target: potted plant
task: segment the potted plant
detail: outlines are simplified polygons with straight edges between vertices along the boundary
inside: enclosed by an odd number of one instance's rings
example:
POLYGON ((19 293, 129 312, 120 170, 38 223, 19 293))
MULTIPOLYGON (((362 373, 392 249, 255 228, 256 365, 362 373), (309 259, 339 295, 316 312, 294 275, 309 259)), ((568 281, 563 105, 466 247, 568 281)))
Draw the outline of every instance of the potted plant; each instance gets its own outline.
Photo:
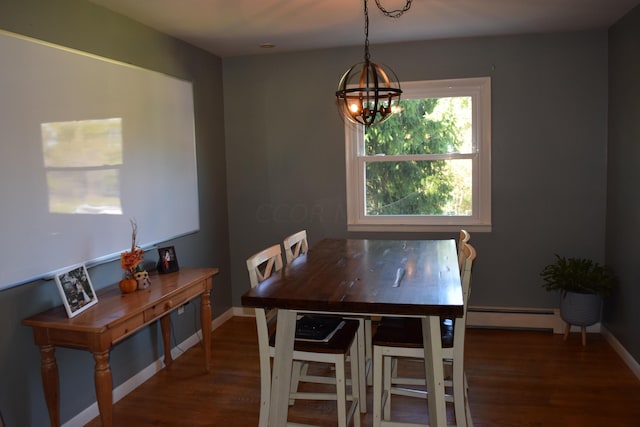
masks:
POLYGON ((585 328, 600 320, 602 298, 608 296, 615 285, 616 279, 612 271, 609 267, 601 265, 589 259, 583 258, 562 257, 556 254, 556 261, 546 266, 540 274, 544 281, 542 286, 549 291, 559 291, 561 295, 560 312, 561 318, 566 322, 565 340, 571 325, 582 326, 583 346, 585 342, 585 328))

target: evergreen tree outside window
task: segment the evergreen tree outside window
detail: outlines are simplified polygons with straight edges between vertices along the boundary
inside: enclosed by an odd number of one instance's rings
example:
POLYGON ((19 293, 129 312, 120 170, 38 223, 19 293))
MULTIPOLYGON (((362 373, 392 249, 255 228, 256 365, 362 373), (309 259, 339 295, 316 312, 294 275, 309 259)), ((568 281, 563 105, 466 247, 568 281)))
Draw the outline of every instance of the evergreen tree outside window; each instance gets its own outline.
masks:
POLYGON ((462 79, 402 83, 403 95, 401 111, 382 123, 367 129, 360 126, 346 125, 348 227, 350 231, 452 231, 462 227, 477 231, 488 231, 491 227, 491 178, 490 78, 462 79))

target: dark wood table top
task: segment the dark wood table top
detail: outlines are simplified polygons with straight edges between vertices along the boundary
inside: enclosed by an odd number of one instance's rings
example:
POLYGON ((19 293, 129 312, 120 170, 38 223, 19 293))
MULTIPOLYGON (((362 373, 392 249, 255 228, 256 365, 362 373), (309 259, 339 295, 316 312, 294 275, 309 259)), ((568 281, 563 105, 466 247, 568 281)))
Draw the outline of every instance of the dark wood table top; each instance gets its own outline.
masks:
POLYGON ((403 315, 430 316, 441 315, 461 317, 463 313, 463 299, 454 240, 386 240, 324 239, 311 248, 307 254, 296 259, 288 266, 242 296, 242 305, 250 307, 273 307, 282 309, 390 315, 403 315), (400 268, 401 276, 398 286, 394 286, 400 268))

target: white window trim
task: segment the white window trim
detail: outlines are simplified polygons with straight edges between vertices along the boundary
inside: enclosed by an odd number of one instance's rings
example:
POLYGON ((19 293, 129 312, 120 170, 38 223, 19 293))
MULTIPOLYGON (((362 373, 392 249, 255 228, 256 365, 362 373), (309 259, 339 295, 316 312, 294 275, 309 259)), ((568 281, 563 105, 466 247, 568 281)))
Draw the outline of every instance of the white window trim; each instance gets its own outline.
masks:
MULTIPOLYGON (((473 216, 365 216, 364 211, 365 186, 364 177, 364 134, 361 126, 345 125, 347 220, 348 231, 418 232, 427 231, 456 231, 463 227, 470 231, 491 231, 491 77, 409 82, 402 83, 403 98, 418 98, 464 96, 471 96, 475 127, 473 137, 473 152, 455 158, 470 158, 474 161, 473 170, 473 216)), ((418 156, 393 156, 395 160, 416 159, 418 156)), ((442 159, 453 158, 444 153, 442 159)), ((368 157, 366 161, 376 161, 368 157)), ((385 156, 387 161, 393 158, 385 156)))

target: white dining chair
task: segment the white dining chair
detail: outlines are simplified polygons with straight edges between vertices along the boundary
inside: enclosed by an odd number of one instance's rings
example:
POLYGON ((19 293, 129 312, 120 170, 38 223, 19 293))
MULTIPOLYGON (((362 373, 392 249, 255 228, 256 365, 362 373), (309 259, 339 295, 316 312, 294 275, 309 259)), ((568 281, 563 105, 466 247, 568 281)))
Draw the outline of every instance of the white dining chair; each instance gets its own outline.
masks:
MULTIPOLYGON (((358 331, 359 359, 360 396, 366 396, 366 388, 367 384, 372 385, 373 381, 372 377, 373 373, 371 368, 373 355, 371 342, 372 334, 372 325, 370 317, 349 317, 359 321, 360 327, 358 331)), ((287 265, 295 259, 302 255, 307 253, 309 249, 307 234, 306 230, 302 230, 285 237, 283 244, 287 265)), ((366 413, 367 409, 366 404, 366 399, 362 399, 360 403, 360 409, 361 413, 366 413)), ((305 373, 305 368, 303 367, 300 372, 305 373)), ((299 372, 295 370, 295 375, 299 372)))
MULTIPOLYGON (((397 364, 402 360, 419 360, 424 364, 424 353, 421 320, 413 318, 387 318, 383 317, 373 337, 374 365, 373 410, 373 427, 427 426, 423 423, 413 423, 395 422, 391 420, 391 396, 395 394, 414 397, 429 398, 424 388, 425 382, 424 378, 410 378, 397 376, 397 364)), ((445 380, 445 387, 452 391, 444 397, 447 402, 453 402, 457 427, 471 427, 472 423, 468 403, 466 379, 464 369, 464 344, 467 307, 471 286, 471 271, 476 255, 475 249, 470 244, 462 242, 462 263, 461 279, 463 295, 463 316, 454 320, 452 341, 445 339, 451 337, 446 328, 442 328, 443 342, 443 363, 451 368, 451 377, 445 380)))
POLYGON ((288 236, 283 240, 283 244, 285 255, 286 263, 288 264, 301 255, 307 253, 309 248, 306 230, 302 230, 288 236))
MULTIPOLYGON (((360 400, 359 387, 351 387, 351 394, 346 394, 346 359, 348 354, 351 358, 350 371, 352 384, 359 384, 358 353, 358 322, 345 320, 343 326, 337 330, 329 340, 325 342, 295 340, 293 356, 294 364, 291 392, 289 396, 291 405, 296 399, 323 400, 335 400, 337 405, 338 427, 346 427, 352 420, 354 427, 360 425, 360 415, 359 406, 360 400), (332 364, 336 376, 330 379, 314 376, 302 375, 298 372, 302 366, 301 362, 315 362, 332 364), (298 392, 298 382, 335 383, 335 393, 317 392, 298 392), (347 406, 348 400, 352 404, 347 406)), ((257 327, 261 380, 261 400, 259 422, 259 427, 266 427, 268 423, 271 398, 271 359, 275 354, 275 322, 277 322, 277 309, 266 310, 262 308, 255 308, 255 314, 257 327)), ((258 287, 264 281, 283 267, 280 245, 273 245, 248 258, 246 262, 252 288, 258 287)), ((292 422, 286 425, 297 425, 292 422)))

